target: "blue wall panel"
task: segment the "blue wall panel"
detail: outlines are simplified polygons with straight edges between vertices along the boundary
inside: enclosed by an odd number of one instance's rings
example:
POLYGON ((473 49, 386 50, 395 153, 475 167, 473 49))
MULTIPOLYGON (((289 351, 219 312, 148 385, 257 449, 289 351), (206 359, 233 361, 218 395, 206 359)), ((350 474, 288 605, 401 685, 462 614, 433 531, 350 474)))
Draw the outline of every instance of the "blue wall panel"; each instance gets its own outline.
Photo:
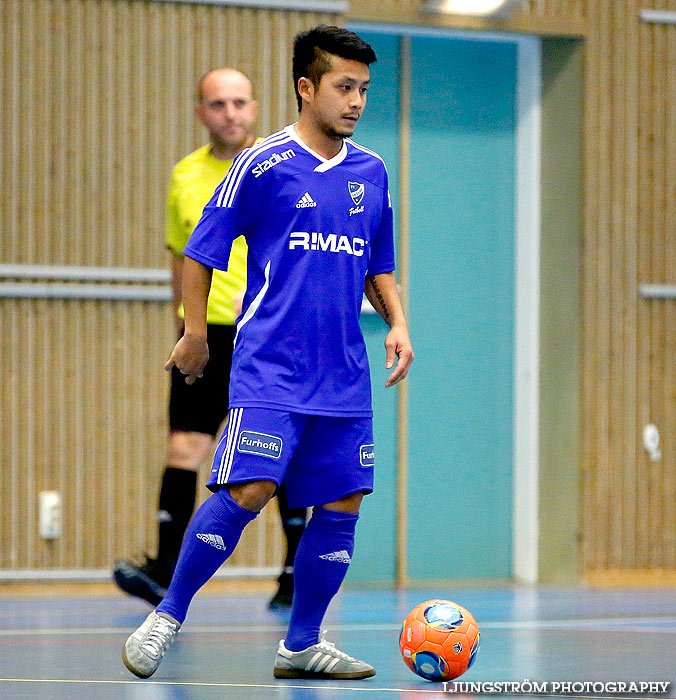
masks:
MULTIPOLYGON (((410 383, 409 575, 414 579, 511 577, 513 286, 516 48, 515 44, 414 37, 412 41, 411 224, 411 325, 417 357, 410 383)), ((394 579, 395 558, 397 391, 384 389, 384 323, 376 316, 361 316, 372 369, 376 454, 376 492, 363 503, 354 558, 347 583, 388 582, 394 579)), ((379 153, 387 163, 396 217, 397 211, 399 36, 360 32, 374 46, 379 60, 373 67, 367 107, 354 139, 379 153)))
MULTIPOLYGON (((396 388, 385 389, 384 384, 389 372, 385 370, 385 353, 383 344, 388 328, 380 316, 363 314, 361 320, 371 366, 374 414, 374 438, 376 453, 375 492, 364 501, 358 526, 355 552, 348 576, 348 583, 393 582, 395 569, 395 547, 397 404, 396 388)), ((397 210, 399 69, 398 56, 399 40, 396 36, 360 33, 376 50, 378 62, 371 67, 371 87, 367 95, 367 107, 355 133, 354 140, 375 151, 385 160, 389 173, 391 194, 396 217, 397 210)))
POLYGON ((511 576, 512 428, 514 265, 513 261, 517 50, 515 44, 416 37, 412 39, 411 227, 410 320, 416 358, 410 382, 410 463, 408 572, 412 579, 502 578, 511 576))

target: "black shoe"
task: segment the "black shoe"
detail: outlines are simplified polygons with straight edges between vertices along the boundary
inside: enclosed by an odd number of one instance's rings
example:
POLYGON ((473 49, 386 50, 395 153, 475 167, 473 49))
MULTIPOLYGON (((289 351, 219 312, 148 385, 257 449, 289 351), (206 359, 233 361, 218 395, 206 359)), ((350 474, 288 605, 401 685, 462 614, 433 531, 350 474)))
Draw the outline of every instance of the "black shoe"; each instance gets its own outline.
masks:
POLYGON ((120 560, 114 563, 113 578, 119 588, 128 594, 145 600, 154 606, 158 605, 167 593, 167 589, 172 573, 170 567, 155 560, 146 557, 146 563, 140 566, 128 560, 120 560))
POLYGON ((277 610, 290 608, 292 604, 293 594, 293 574, 291 573, 284 572, 278 577, 279 588, 268 604, 268 608, 271 610, 277 610))

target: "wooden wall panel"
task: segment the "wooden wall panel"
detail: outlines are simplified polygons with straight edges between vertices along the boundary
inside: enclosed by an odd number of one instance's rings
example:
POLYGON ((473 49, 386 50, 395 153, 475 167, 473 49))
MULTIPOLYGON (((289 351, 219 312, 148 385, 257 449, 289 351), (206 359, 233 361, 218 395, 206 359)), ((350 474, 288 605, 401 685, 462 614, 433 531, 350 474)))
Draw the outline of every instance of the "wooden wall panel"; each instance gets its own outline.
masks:
MULTIPOLYGON (((258 131, 263 136, 294 120, 297 111, 290 76, 290 50, 295 33, 321 22, 336 23, 333 15, 133 0, 0 0, 0 192, 0 263, 155 268, 168 266, 163 230, 166 191, 171 168, 176 161, 207 140, 192 115, 196 79, 213 67, 232 64, 250 74, 260 105, 258 131)), ((2 383, 0 413, 0 493, 0 569, 97 569, 109 567, 115 557, 154 550, 156 529, 154 517, 166 442, 167 376, 161 368, 172 345, 173 325, 168 304, 136 302, 0 299, 0 358, 9 374, 2 383), (37 493, 48 488, 63 494, 64 536, 51 544, 39 539, 37 529, 37 493)), ((282 557, 280 530, 273 506, 249 528, 229 566, 281 566, 282 557)))
POLYGON ((166 304, 135 302, 43 300, 6 300, 0 300, 0 322, 6 330, 0 344, 0 359, 10 371, 2 385, 2 422, 0 426, 3 506, 0 513, 0 569, 67 568, 97 568, 107 566, 116 554, 143 550, 154 535, 154 493, 157 489, 166 432, 167 382, 161 367, 171 340, 171 314, 166 304), (63 495, 63 537, 53 542, 39 540, 37 528, 37 494, 43 490, 57 490, 63 495))
POLYGON ((577 17, 581 18, 586 17, 587 12, 588 0, 529 0, 522 13, 528 16, 547 17, 545 18, 557 17, 570 18, 577 17))
POLYGON ((676 10, 674 0, 651 2, 628 1, 590 3, 588 19, 587 75, 585 249, 583 435, 584 464, 582 540, 585 570, 676 568, 676 523, 674 497, 676 470, 676 374, 673 367, 676 344, 676 309, 673 300, 643 300, 638 293, 639 283, 676 283, 674 228, 676 96, 674 57, 675 26, 641 23, 639 9, 676 10), (655 422, 663 436, 662 459, 652 462, 642 447, 643 426, 655 422))

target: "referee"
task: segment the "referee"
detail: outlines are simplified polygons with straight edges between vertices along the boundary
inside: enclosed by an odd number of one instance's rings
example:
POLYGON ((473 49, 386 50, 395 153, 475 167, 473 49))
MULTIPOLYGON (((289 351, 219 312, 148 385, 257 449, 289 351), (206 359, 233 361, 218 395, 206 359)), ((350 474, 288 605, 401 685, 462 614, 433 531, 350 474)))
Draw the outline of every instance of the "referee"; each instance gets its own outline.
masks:
MULTIPOLYGON (((228 391, 236 319, 239 313, 246 284, 247 245, 242 236, 233 245, 228 272, 215 271, 207 307, 209 361, 200 380, 189 386, 176 368, 172 370, 169 410, 170 428, 165 468, 160 491, 157 518, 159 525, 159 541, 157 559, 146 557, 144 564, 122 559, 114 564, 113 579, 123 591, 157 605, 165 595, 175 567, 185 530, 194 510, 199 466, 213 446, 213 441, 228 412, 228 391)), ((166 224, 166 242, 172 254, 172 285, 178 337, 183 333, 183 309, 181 303, 183 251, 202 213, 203 208, 227 174, 236 155, 256 142, 254 131, 257 109, 250 80, 242 73, 229 67, 211 71, 202 77, 197 86, 196 116, 209 132, 210 142, 182 159, 174 168, 169 188, 166 224)), ((290 606, 293 592, 293 559, 306 523, 306 509, 289 510, 283 486, 279 493, 279 504, 287 545, 285 567, 279 578, 279 589, 270 602, 271 609, 290 606)))

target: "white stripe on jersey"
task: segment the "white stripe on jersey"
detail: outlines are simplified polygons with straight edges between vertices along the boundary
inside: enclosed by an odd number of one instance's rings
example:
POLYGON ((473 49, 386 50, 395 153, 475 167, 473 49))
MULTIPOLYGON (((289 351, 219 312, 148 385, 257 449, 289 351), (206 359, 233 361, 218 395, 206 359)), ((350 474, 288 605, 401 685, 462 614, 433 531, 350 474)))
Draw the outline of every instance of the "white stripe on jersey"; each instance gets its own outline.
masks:
POLYGON ((265 145, 267 143, 273 139, 277 139, 284 134, 280 130, 278 132, 269 136, 259 143, 256 143, 252 146, 241 151, 236 155, 231 167, 223 182, 223 186, 221 189, 216 206, 222 206, 223 196, 226 188, 231 181, 237 171, 238 173, 242 164, 250 154, 251 151, 265 145))
POLYGON ((271 262, 269 259, 264 271, 265 277, 265 283, 249 306, 246 312, 238 324, 233 345, 236 345, 238 336, 241 329, 253 316, 260 305, 269 287, 270 268, 271 262))
POLYGON ((249 167, 256 158, 263 154, 264 151, 282 145, 291 141, 291 138, 285 138, 270 143, 264 148, 258 150, 254 153, 248 154, 242 166, 237 174, 233 176, 233 179, 228 186, 225 196, 225 198, 222 202, 221 206, 228 207, 232 205, 235 195, 240 184, 249 167))
POLYGON ((270 143, 273 139, 277 139, 284 135, 284 132, 278 132, 271 135, 259 143, 255 144, 248 149, 245 149, 236 156, 231 167, 226 176, 217 201, 217 206, 222 206, 223 196, 228 186, 231 182, 236 173, 240 170, 242 164, 251 153, 251 151, 270 143))
POLYGON ((230 169, 226 178, 223 189, 217 202, 217 206, 227 207, 231 206, 238 187, 244 175, 253 161, 266 150, 283 144, 292 140, 286 133, 281 132, 281 136, 270 137, 263 142, 251 148, 248 153, 244 152, 245 154, 236 166, 230 169))
POLYGON ((348 138, 344 139, 358 149, 368 154, 373 156, 379 160, 384 164, 384 160, 376 153, 365 147, 359 144, 348 138))

